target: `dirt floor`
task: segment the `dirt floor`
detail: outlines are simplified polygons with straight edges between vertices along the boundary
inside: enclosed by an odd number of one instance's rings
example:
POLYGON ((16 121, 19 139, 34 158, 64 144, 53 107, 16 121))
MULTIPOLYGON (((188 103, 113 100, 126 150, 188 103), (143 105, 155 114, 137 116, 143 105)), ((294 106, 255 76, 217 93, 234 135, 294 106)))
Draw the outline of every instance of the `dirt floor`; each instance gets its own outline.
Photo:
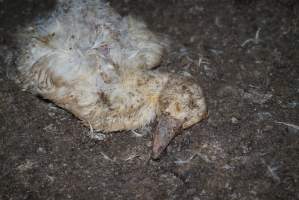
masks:
POLYGON ((97 140, 90 137, 90 130, 82 125, 74 116, 50 103, 21 90, 13 81, 15 73, 14 55, 10 50, 14 46, 12 34, 16 27, 28 22, 37 15, 43 15, 54 6, 50 2, 41 3, 36 0, 0 0, 0 7, 0 200, 39 199, 87 199, 179 199, 202 200, 268 200, 294 200, 299 198, 299 2, 295 0, 134 0, 112 0, 111 4, 123 15, 132 13, 146 21, 151 29, 159 33, 168 35, 173 44, 160 68, 187 75, 192 74, 203 87, 209 107, 209 119, 185 131, 173 141, 159 161, 150 160, 151 144, 151 131, 150 127, 135 131, 144 136, 138 137, 132 132, 110 134, 97 140))

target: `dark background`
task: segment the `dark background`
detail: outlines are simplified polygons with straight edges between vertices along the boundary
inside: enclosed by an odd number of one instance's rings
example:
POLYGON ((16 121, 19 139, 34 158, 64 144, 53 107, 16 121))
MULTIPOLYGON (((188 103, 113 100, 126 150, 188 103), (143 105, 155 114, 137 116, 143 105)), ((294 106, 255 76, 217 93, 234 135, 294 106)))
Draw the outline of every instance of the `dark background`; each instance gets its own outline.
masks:
POLYGON ((242 200, 289 200, 299 199, 299 129, 288 124, 299 125, 299 2, 295 0, 179 0, 111 0, 111 5, 120 13, 124 15, 131 13, 146 21, 152 30, 162 34, 167 34, 173 42, 168 54, 161 65, 161 69, 187 75, 192 74, 203 87, 209 107, 210 118, 185 131, 172 142, 159 162, 150 160, 151 142, 150 127, 136 131, 145 136, 137 137, 131 132, 109 134, 102 142, 88 137, 90 130, 82 125, 78 119, 52 104, 21 90, 14 82, 15 72, 14 59, 16 55, 13 34, 18 26, 25 25, 38 15, 47 15, 55 5, 53 1, 21 0, 15 1, 1 0, 0 5, 0 200, 33 199, 141 199, 242 200), (259 29, 259 38, 254 37, 259 29))

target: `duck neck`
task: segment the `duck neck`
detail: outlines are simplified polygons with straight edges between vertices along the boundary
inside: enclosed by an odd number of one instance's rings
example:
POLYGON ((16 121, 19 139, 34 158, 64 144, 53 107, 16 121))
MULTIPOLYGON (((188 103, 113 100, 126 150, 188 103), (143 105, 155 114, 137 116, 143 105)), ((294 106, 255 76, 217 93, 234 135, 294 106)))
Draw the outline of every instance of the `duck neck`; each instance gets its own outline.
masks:
MULTIPOLYGON (((107 132, 123 130, 131 130, 139 128, 144 126, 148 124, 154 120, 160 113, 159 99, 162 91, 168 79, 168 75, 154 72, 135 72, 123 77, 119 85, 113 92, 110 97, 110 106, 108 110, 104 113, 99 113, 95 115, 101 116, 101 118, 96 118, 101 121, 94 124, 94 128, 103 130, 107 132)), ((102 110, 101 108, 96 110, 102 110)))

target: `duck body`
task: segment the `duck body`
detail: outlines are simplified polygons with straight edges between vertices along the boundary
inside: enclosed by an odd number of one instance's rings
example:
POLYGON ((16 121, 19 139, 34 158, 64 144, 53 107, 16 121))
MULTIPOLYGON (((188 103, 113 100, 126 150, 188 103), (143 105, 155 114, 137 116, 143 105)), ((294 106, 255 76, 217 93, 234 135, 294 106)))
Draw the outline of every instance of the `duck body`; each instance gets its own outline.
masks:
POLYGON ((44 19, 38 19, 25 29, 19 32, 19 44, 21 52, 17 61, 20 78, 23 87, 43 97, 52 101, 59 106, 69 111, 82 120, 85 125, 90 125, 95 129, 105 132, 111 132, 125 130, 131 130, 142 127, 161 116, 166 116, 174 119, 185 129, 201 120, 206 114, 206 105, 201 89, 197 84, 183 77, 151 69, 161 62, 163 52, 168 44, 148 30, 145 24, 131 17, 120 17, 108 4, 101 0, 83 1, 62 0, 57 3, 56 8, 50 16, 44 19))

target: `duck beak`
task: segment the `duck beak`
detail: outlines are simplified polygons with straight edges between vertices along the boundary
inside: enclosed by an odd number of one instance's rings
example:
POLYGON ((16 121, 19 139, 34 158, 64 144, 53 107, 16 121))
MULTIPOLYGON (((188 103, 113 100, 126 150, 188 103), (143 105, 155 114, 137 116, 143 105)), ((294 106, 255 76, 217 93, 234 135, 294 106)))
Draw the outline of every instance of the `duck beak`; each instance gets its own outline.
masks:
POLYGON ((159 120, 153 135, 153 143, 152 158, 154 159, 158 159, 163 151, 164 151, 173 138, 177 135, 182 126, 182 122, 169 116, 162 116, 159 120))

